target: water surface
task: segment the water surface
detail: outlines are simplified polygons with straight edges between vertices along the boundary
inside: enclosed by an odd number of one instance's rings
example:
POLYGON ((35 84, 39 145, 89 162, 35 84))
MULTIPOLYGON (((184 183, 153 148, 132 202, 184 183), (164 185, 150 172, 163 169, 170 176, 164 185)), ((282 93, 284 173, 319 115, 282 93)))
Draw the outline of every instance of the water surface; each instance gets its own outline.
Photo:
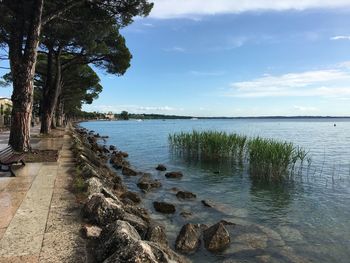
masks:
MULTIPOLYGON (((191 120, 109 121, 84 122, 82 126, 109 137, 106 143, 115 145, 120 149, 129 153, 129 160, 134 167, 141 171, 150 172, 163 183, 163 188, 144 195, 144 205, 152 210, 152 216, 166 225, 170 241, 172 245, 182 225, 188 222, 212 224, 223 218, 240 224, 232 232, 232 243, 229 249, 217 256, 203 250, 190 257, 196 262, 221 262, 227 258, 251 259, 255 261, 264 260, 280 262, 350 262, 350 121, 346 119, 300 119, 294 120, 276 119, 240 120, 191 120), (294 181, 281 185, 265 184, 251 180, 246 169, 226 162, 196 162, 173 154, 169 148, 168 139, 169 133, 193 130, 216 130, 290 141, 308 150, 312 160, 311 167, 304 167, 302 176, 297 176, 294 181), (177 213, 173 216, 164 216, 153 211, 152 205, 153 200, 164 200, 177 204, 177 213), (182 180, 167 180, 163 173, 155 171, 154 167, 160 163, 165 164, 169 170, 181 170, 185 174, 182 180), (198 201, 179 201, 170 189, 174 187, 196 193, 198 201), (199 201, 204 199, 210 199, 219 204, 219 211, 203 207, 199 201), (194 216, 187 220, 179 215, 181 211, 191 211, 194 216)), ((124 177, 125 182, 131 189, 138 191, 135 183, 137 178, 124 177)))

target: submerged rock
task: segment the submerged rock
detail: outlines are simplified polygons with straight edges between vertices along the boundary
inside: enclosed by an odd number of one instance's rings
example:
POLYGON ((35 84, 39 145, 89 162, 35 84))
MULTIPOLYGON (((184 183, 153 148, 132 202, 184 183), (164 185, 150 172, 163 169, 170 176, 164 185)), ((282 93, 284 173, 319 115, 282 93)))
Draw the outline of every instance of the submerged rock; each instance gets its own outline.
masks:
POLYGON ((155 210, 159 212, 168 214, 175 213, 176 210, 175 205, 169 203, 163 202, 153 202, 153 207, 154 205, 155 210))
POLYGON ((201 242, 201 227, 199 224, 195 224, 187 223, 189 224, 184 225, 180 231, 180 232, 175 242, 175 249, 183 253, 192 253, 196 251, 200 246, 201 242))
POLYGON ((139 180, 137 184, 137 186, 141 189, 145 191, 151 191, 149 190, 157 188, 161 187, 161 183, 157 180, 153 180, 149 174, 144 174, 139 180))
POLYGON ((116 151, 117 150, 116 146, 112 145, 110 145, 109 148, 110 151, 116 151))
POLYGON ((203 200, 201 201, 204 206, 212 208, 213 206, 214 208, 214 203, 210 200, 203 200))
POLYGON ((182 191, 180 191, 176 194, 177 198, 184 199, 192 199, 196 198, 196 195, 190 192, 182 191))
POLYGON ((124 166, 122 169, 122 174, 128 176, 137 176, 138 174, 138 172, 131 168, 124 166))
POLYGON ((180 214, 183 218, 188 219, 192 217, 193 217, 193 213, 189 211, 182 211, 180 214))
POLYGON ((203 234, 204 244, 207 250, 211 251, 212 252, 219 252, 224 250, 229 246, 230 242, 230 237, 229 233, 225 227, 223 223, 220 222, 216 224, 205 230, 203 234))
POLYGON ((137 193, 129 191, 128 191, 124 193, 119 197, 123 199, 128 199, 132 201, 132 202, 137 204, 141 202, 141 198, 137 193))
POLYGON ((183 177, 183 173, 178 171, 174 172, 169 172, 165 174, 165 177, 170 178, 181 178, 183 177))
POLYGON ((161 171, 166 171, 167 169, 165 165, 161 164, 159 164, 156 168, 156 170, 161 171))

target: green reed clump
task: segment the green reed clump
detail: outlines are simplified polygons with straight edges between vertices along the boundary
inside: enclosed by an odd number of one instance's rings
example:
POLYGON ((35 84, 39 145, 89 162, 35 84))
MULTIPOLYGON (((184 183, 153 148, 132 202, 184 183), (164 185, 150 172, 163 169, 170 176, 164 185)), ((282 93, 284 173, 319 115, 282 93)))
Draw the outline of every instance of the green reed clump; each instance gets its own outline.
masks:
POLYGON ((307 152, 301 148, 295 146, 291 143, 285 142, 281 142, 271 139, 266 139, 258 137, 248 139, 246 136, 230 133, 215 131, 195 131, 188 133, 183 132, 169 135, 169 143, 176 152, 193 158, 210 160, 229 159, 241 163, 245 162, 252 177, 267 180, 280 180, 287 177, 292 174, 297 163, 302 167, 304 161, 307 157, 307 152))
POLYGON ((191 132, 193 133, 186 133, 182 132, 177 134, 169 135, 169 140, 172 147, 179 153, 187 155, 195 158, 202 159, 209 159, 232 158, 236 159, 239 158, 243 158, 243 154, 246 140, 246 136, 243 136, 235 134, 227 134, 226 132, 210 131, 204 131, 200 132, 196 131, 191 132))

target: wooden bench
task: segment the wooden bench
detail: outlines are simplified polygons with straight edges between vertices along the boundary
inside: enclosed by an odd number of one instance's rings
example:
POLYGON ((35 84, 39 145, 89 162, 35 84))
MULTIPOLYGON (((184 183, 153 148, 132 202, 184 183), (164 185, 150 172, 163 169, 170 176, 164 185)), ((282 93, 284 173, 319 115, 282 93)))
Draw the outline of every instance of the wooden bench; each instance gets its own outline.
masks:
POLYGON ((15 152, 11 146, 9 146, 1 150, 0 151, 0 171, 4 171, 12 173, 11 174, 11 176, 15 176, 14 172, 12 170, 12 165, 21 162, 23 166, 24 164, 25 166, 24 157, 24 153, 21 153, 15 152), (7 166, 8 167, 7 169, 3 169, 3 166, 7 166))

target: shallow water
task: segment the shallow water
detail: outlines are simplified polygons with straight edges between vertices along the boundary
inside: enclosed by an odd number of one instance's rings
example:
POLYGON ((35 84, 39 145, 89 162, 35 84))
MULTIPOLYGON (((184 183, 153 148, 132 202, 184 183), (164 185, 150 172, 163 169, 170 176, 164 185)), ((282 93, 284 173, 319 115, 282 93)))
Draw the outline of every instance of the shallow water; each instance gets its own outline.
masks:
MULTIPOLYGON (((267 119, 252 120, 243 118, 242 120, 197 120, 135 121, 85 122, 82 126, 109 137, 106 143, 116 145, 119 149, 129 153, 129 160, 134 167, 143 172, 149 172, 162 181, 163 187, 144 195, 144 205, 153 211, 153 217, 166 225, 171 245, 182 225, 189 222, 212 224, 224 218, 237 223, 237 227, 231 230, 232 243, 229 249, 217 256, 203 250, 191 256, 194 262, 221 262, 225 259, 230 258, 249 260, 253 262, 314 262, 350 262, 350 119, 305 119, 291 120, 279 119, 275 120, 267 119), (169 133, 195 130, 217 130, 290 141, 308 150, 312 160, 310 167, 304 167, 302 175, 296 177, 294 181, 283 185, 268 185, 252 181, 246 170, 228 163, 208 162, 195 162, 174 154, 169 150, 168 139, 169 133), (153 200, 164 200, 177 204, 177 211, 175 215, 167 216, 154 212, 152 206, 153 200), (165 178, 163 173, 155 171, 154 167, 159 163, 164 163, 171 170, 181 170, 185 174, 181 180, 170 180, 165 178), (172 187, 197 193, 197 201, 179 201, 171 190, 172 187), (204 199, 210 199, 218 204, 218 211, 210 208, 206 208, 199 202, 204 199), (186 220, 178 214, 182 211, 191 211, 194 216, 186 220)), ((124 177, 125 182, 132 190, 139 191, 135 183, 137 178, 124 177)))

